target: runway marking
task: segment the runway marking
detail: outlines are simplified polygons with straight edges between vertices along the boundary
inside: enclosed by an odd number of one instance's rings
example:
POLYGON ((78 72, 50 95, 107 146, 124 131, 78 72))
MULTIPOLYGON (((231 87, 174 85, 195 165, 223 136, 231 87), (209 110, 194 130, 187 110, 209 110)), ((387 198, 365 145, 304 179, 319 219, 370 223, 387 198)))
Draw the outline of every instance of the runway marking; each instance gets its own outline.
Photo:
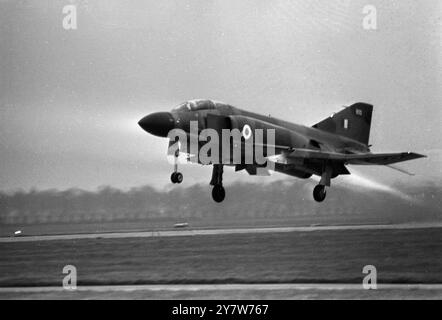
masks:
MULTIPOLYGON (((60 286, 36 287, 0 287, 0 293, 32 293, 55 292, 74 292, 79 291, 83 292, 87 291, 94 292, 109 292, 113 291, 122 292, 147 291, 209 291, 254 290, 258 291, 291 290, 311 290, 334 291, 352 290, 353 291, 366 291, 361 284, 294 284, 283 283, 279 284, 194 284, 196 285, 184 284, 128 285, 109 285, 87 286, 78 286, 76 290, 67 290, 60 286)), ((370 291, 385 290, 442 290, 442 284, 378 284, 378 288, 370 291)))
POLYGON ((440 228, 442 228, 442 223, 437 223, 431 224, 427 223, 425 224, 402 224, 380 225, 355 225, 333 226, 317 226, 295 227, 239 228, 235 229, 202 229, 186 230, 154 231, 102 233, 86 234, 47 235, 28 236, 16 237, 0 237, 0 243, 39 241, 62 240, 91 239, 96 239, 103 238, 107 239, 124 238, 139 238, 162 237, 191 236, 214 235, 262 233, 308 232, 321 231, 356 230, 382 230, 405 229, 440 228))

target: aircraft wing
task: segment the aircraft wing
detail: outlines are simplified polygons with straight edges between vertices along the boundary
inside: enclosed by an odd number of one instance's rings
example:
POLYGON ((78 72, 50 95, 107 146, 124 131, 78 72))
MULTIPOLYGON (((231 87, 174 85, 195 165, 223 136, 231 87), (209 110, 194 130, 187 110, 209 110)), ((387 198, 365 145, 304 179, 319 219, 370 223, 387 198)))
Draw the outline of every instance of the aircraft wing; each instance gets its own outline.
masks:
POLYGON ((300 158, 305 159, 328 160, 345 162, 345 164, 370 165, 388 165, 399 162, 420 158, 425 156, 420 154, 411 152, 391 153, 381 153, 375 154, 371 153, 353 154, 348 154, 306 149, 297 149, 286 155, 286 158, 295 160, 300 158))

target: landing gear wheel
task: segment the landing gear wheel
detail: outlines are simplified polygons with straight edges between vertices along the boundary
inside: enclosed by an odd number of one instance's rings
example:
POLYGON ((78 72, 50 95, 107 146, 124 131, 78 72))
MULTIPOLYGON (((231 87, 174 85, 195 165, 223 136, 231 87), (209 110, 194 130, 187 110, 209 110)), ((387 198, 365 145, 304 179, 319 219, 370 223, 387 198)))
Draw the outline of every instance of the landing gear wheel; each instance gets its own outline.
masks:
POLYGON ((325 186, 323 185, 316 185, 313 191, 313 195, 314 199, 318 202, 322 202, 325 198, 326 197, 326 193, 325 186))
POLYGON ((183 180, 183 174, 179 172, 178 171, 175 175, 176 184, 177 182, 178 184, 182 182, 183 180))
POLYGON ((176 183, 181 183, 183 181, 183 177, 182 173, 178 172, 173 172, 171 175, 170 180, 171 178, 171 182, 175 184, 176 183))
POLYGON ((212 197, 214 201, 219 203, 223 201, 225 198, 225 190, 223 186, 221 185, 215 185, 212 190, 212 197))

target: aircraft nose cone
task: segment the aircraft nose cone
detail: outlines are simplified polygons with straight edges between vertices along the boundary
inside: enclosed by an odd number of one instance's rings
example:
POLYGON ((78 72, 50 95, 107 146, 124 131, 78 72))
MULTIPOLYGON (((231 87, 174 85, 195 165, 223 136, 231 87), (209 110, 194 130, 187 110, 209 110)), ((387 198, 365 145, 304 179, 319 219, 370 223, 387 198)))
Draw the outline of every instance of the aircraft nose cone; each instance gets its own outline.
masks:
POLYGON ((170 130, 174 129, 174 119, 171 113, 167 112, 159 112, 153 113, 148 115, 141 119, 138 123, 141 128, 146 131, 154 135, 162 137, 167 137, 170 130))

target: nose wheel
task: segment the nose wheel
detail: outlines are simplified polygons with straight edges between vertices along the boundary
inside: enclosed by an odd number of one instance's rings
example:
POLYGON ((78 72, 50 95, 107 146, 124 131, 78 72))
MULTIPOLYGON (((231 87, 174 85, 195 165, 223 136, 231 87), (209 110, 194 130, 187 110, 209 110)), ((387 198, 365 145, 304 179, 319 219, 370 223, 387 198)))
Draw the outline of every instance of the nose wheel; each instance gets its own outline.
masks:
POLYGON ((175 184, 175 183, 179 183, 178 184, 182 182, 183 180, 183 174, 179 172, 173 172, 171 175, 171 182, 175 184))

